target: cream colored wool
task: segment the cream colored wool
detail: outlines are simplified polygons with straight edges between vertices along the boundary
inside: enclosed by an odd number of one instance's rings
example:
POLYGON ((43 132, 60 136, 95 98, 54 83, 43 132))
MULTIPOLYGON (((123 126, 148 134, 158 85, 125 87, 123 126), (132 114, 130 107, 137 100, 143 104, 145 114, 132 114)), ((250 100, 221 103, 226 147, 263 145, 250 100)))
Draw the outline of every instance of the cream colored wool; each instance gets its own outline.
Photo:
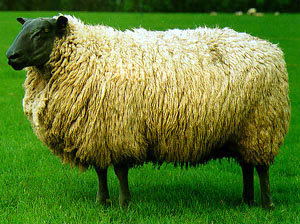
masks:
POLYGON ((65 162, 79 166, 96 165, 103 168, 122 162, 140 164, 146 161, 197 164, 222 155, 233 156, 239 160, 258 165, 269 165, 277 154, 287 132, 290 118, 290 104, 288 96, 288 78, 283 53, 277 46, 244 33, 238 33, 228 28, 222 29, 199 28, 191 30, 148 31, 144 29, 127 30, 123 32, 109 27, 85 25, 74 17, 66 16, 69 22, 67 35, 61 39, 56 39, 50 60, 42 71, 34 67, 27 68, 27 78, 24 85, 26 93, 23 102, 24 111, 29 119, 38 138, 65 162))

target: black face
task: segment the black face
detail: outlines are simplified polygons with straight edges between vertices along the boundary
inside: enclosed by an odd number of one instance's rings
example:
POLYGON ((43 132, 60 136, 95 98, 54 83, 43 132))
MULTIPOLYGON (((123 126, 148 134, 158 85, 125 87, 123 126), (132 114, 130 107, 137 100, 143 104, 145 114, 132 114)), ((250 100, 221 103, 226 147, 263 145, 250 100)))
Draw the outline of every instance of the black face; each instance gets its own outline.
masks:
POLYGON ((33 66, 41 67, 47 62, 52 51, 53 46, 55 38, 63 35, 66 30, 68 20, 65 16, 61 16, 57 19, 51 18, 42 18, 30 19, 20 18, 16 19, 23 25, 21 32, 17 36, 15 40, 8 50, 6 54, 8 60, 8 64, 12 66, 16 70, 20 70, 26 67, 33 66))

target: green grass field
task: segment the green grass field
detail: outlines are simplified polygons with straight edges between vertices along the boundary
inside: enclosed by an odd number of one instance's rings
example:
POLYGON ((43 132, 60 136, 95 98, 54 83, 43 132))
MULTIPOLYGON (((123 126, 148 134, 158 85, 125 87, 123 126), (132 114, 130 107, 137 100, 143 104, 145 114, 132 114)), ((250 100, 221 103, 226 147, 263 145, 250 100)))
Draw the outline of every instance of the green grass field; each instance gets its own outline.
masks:
MULTIPOLYGON (((130 170, 129 179, 132 196, 132 203, 127 210, 120 209, 117 202, 118 198, 118 181, 110 168, 109 173, 109 186, 113 203, 111 207, 105 208, 95 204, 95 197, 97 189, 97 180, 96 173, 92 169, 83 173, 62 164, 34 135, 29 123, 22 113, 22 100, 24 92, 22 85, 25 79, 25 71, 14 72, 7 64, 5 53, 22 26, 15 21, 16 17, 33 17, 58 15, 54 12, 0 12, 0 179, 0 223, 163 223, 300 223, 300 75, 300 15, 283 14, 279 16, 267 15, 260 17, 237 16, 226 14, 215 16, 199 14, 137 14, 103 13, 72 13, 88 23, 101 23, 121 29, 143 26, 148 29, 193 28, 197 26, 220 27, 231 27, 238 31, 249 33, 279 44, 285 53, 289 75, 290 87, 290 96, 292 104, 292 117, 289 132, 279 154, 270 170, 271 189, 276 209, 272 212, 267 212, 258 207, 249 207, 241 203, 242 185, 241 169, 235 162, 219 161, 211 161, 207 165, 196 168, 183 169, 175 168, 171 165, 164 165, 158 170, 149 164, 141 168, 130 170)), ((259 203, 259 191, 258 178, 256 174, 255 179, 255 198, 259 203)))

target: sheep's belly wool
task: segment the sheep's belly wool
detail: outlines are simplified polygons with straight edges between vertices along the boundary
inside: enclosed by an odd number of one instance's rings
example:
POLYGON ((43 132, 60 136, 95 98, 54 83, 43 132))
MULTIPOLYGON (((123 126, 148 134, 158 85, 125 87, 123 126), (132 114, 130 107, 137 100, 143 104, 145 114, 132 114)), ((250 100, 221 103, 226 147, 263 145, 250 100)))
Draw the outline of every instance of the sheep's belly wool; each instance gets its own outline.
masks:
POLYGON ((25 84, 25 96, 23 102, 24 111, 29 119, 36 134, 49 148, 65 162, 80 166, 96 165, 100 167, 105 167, 122 162, 140 164, 147 161, 197 164, 222 154, 230 155, 253 164, 270 164, 278 152, 288 129, 290 114, 290 105, 288 95, 288 77, 282 52, 277 46, 244 33, 238 33, 230 29, 220 29, 198 28, 194 30, 170 30, 163 32, 147 31, 143 29, 129 30, 122 32, 109 27, 85 25, 73 17, 69 17, 68 35, 55 41, 54 48, 49 62, 40 70, 34 67, 28 68, 25 84))

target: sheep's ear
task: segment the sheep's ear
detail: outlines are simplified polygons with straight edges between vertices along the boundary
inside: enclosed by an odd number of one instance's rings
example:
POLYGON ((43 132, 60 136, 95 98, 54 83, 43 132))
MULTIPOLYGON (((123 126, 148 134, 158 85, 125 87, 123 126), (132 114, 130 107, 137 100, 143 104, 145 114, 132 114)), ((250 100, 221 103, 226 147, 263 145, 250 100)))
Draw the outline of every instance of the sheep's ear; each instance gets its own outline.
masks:
POLYGON ((64 35, 67 29, 68 20, 67 18, 63 16, 59 16, 57 19, 56 23, 57 31, 57 32, 60 37, 64 35))
POLYGON ((18 19, 17 17, 17 21, 23 25, 25 22, 30 20, 32 19, 24 18, 19 17, 18 19))

